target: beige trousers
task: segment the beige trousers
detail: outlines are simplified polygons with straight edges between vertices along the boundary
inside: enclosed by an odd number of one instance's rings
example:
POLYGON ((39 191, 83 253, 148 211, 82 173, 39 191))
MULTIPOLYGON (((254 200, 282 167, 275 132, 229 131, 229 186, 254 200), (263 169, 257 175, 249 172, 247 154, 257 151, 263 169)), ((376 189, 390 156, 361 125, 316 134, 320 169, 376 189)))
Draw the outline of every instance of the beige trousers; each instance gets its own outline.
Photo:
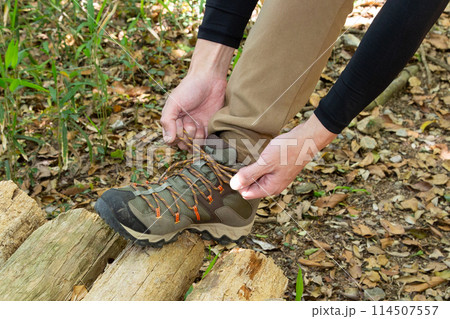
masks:
POLYGON ((209 132, 217 134, 227 141, 234 138, 238 152, 238 160, 241 161, 249 155, 247 139, 253 146, 261 139, 266 139, 264 146, 273 138, 278 135, 282 127, 306 104, 318 81, 336 40, 339 35, 348 14, 352 11, 353 0, 266 0, 245 44, 243 52, 229 80, 226 93, 225 106, 214 115, 209 124, 209 132))

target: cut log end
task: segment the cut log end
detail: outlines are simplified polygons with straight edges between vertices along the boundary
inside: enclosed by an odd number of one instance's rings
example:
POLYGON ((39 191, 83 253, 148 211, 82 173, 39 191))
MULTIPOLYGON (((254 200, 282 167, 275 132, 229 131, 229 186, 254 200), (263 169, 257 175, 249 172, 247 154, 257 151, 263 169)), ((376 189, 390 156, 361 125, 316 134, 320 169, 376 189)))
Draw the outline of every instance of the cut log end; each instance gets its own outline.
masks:
POLYGON ((276 265, 272 259, 265 256, 252 250, 236 248, 231 251, 219 259, 213 269, 207 276, 194 286, 192 293, 187 298, 187 300, 248 300, 252 301, 263 300, 270 300, 282 298, 286 289, 288 282, 281 269, 276 265))
POLYGON ((45 222, 45 215, 34 200, 24 192, 12 181, 1 181, 0 184, 0 267, 5 263, 8 258, 12 255, 31 233, 45 222))
POLYGON ((84 285, 89 288, 94 281, 104 269, 109 259, 114 259, 126 245, 126 241, 113 232, 102 220, 99 216, 83 209, 78 209, 67 212, 36 230, 15 252, 0 269, 0 300, 67 300, 71 296, 74 285, 84 285))
POLYGON ((204 245, 199 236, 184 232, 177 241, 159 249, 151 248, 144 248, 130 244, 117 260, 107 268, 94 284, 91 290, 83 300, 109 301, 116 300, 180 300, 196 277, 203 262, 204 252, 204 245))

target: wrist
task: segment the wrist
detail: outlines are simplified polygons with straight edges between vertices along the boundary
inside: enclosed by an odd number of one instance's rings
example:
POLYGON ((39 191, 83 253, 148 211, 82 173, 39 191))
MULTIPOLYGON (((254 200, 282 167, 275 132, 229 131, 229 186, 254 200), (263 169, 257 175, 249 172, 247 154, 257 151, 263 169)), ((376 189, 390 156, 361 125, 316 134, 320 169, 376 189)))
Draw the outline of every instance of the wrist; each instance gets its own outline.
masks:
POLYGON ((189 69, 188 74, 209 74, 216 77, 222 78, 226 78, 234 52, 234 48, 218 43, 202 39, 198 39, 189 69))
POLYGON ((319 151, 325 147, 329 144, 336 138, 337 134, 329 131, 320 121, 313 113, 310 118, 304 123, 298 126, 293 129, 294 133, 299 140, 312 139, 319 151))

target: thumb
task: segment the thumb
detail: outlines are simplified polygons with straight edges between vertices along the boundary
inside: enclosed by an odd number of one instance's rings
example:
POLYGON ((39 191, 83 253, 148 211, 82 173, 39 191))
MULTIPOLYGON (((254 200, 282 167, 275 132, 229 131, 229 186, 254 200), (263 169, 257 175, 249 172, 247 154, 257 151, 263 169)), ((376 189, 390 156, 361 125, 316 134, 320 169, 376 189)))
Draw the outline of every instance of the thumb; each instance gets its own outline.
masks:
POLYGON ((230 187, 234 190, 239 190, 248 186, 252 184, 262 176, 265 175, 265 166, 262 166, 257 163, 250 164, 252 165, 241 168, 236 175, 234 175, 230 181, 230 187))
POLYGON ((179 113, 175 107, 171 107, 166 104, 166 106, 163 110, 161 118, 161 122, 163 133, 163 138, 165 142, 169 144, 174 142, 176 138, 177 134, 177 128, 176 121, 178 118, 179 113))

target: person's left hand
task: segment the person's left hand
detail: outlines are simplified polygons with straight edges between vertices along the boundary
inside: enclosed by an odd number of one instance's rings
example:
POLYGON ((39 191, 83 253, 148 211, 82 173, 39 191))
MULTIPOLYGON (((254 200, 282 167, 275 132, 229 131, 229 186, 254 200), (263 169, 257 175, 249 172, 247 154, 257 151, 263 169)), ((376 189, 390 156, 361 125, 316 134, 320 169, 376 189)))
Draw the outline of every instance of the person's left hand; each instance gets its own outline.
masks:
POLYGON ((317 153, 334 139, 336 135, 325 128, 314 114, 306 122, 296 127, 289 132, 281 135, 272 140, 264 150, 257 161, 251 165, 241 168, 235 176, 231 179, 230 184, 231 188, 239 191, 246 200, 258 198, 279 194, 291 183, 304 167, 317 153))

